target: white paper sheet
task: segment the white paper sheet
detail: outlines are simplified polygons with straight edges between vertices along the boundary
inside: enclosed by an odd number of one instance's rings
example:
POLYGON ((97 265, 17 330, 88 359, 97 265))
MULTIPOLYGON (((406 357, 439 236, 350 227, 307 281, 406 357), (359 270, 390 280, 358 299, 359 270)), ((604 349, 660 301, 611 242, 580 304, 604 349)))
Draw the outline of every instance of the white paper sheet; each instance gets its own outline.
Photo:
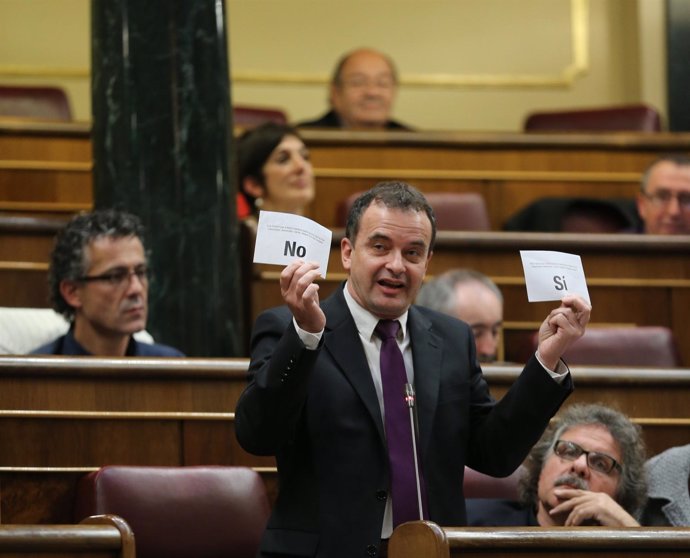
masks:
POLYGON ((567 294, 578 294, 591 305, 584 272, 580 256, 556 251, 520 251, 529 302, 560 300, 567 294))
POLYGON ((332 231, 309 219, 298 215, 278 212, 260 211, 259 216, 253 262, 257 263, 272 264, 285 266, 297 259, 318 262, 321 275, 325 278, 330 254, 332 231))

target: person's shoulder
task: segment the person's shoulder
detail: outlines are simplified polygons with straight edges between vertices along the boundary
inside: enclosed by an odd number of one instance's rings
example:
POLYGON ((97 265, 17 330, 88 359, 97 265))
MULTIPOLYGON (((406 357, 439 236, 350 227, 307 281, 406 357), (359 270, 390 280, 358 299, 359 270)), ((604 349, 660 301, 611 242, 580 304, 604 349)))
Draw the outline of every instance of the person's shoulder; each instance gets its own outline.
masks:
POLYGON ((57 338, 52 341, 34 349, 29 352, 29 354, 39 355, 43 355, 60 354, 59 349, 62 345, 62 341, 65 337, 64 335, 57 338))
POLYGON ((524 526, 535 525, 536 521, 533 512, 518 501, 504 499, 480 498, 466 499, 467 522, 468 526, 524 526))
POLYGON ((173 357, 183 357, 186 355, 174 347, 157 343, 150 343, 136 342, 136 355, 139 356, 173 357))
POLYGON ((659 469, 664 469, 669 466, 674 466, 682 463, 684 464, 690 462, 690 444, 687 445, 672 447, 654 456, 647 461, 646 466, 649 472, 652 473, 659 469))
POLYGON ((338 128, 342 127, 335 111, 331 110, 315 119, 298 122, 295 126, 297 128, 338 128))
POLYGON ((467 323, 448 314, 419 305, 414 304, 410 309, 413 315, 417 313, 429 321, 430 321, 433 326, 441 330, 450 330, 454 331, 461 330, 465 331, 469 329, 469 327, 467 323))
POLYGON ((413 128, 399 121, 391 119, 387 122, 386 127, 388 130, 409 131, 415 131, 413 128))

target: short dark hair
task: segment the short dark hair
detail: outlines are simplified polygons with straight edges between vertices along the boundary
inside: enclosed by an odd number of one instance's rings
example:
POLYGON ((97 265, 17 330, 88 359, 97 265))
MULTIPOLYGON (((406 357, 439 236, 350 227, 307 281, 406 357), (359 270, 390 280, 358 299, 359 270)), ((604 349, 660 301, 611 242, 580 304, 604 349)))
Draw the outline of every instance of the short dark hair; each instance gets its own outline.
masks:
POLYGON ((243 184, 245 179, 249 177, 256 181, 260 185, 265 187, 265 178, 263 172, 263 167, 273 151, 286 136, 294 136, 301 140, 303 140, 297 130, 289 125, 268 122, 246 131, 237 139, 237 147, 238 189, 245 198, 252 209, 256 210, 256 198, 244 191, 243 184))
POLYGON ((647 166, 642 176, 640 186, 641 192, 646 192, 646 190, 650 175, 654 167, 663 162, 669 162, 679 166, 690 166, 690 156, 683 153, 668 153, 657 158, 647 166))
POLYGON ((537 504, 539 478, 545 462, 556 442, 563 433, 574 427, 582 425, 601 425, 607 429, 620 448, 622 469, 615 499, 631 515, 638 517, 646 501, 647 487, 645 468, 646 450, 639 425, 635 424, 624 414, 608 406, 601 404, 578 404, 568 407, 553 419, 540 440, 533 448, 525 463, 525 473, 520 480, 519 487, 521 500, 524 505, 535 508, 537 504))
POLYGON ((331 76, 331 84, 339 87, 342 83, 342 75, 343 69, 348 60, 355 54, 364 50, 369 50, 373 52, 376 52, 384 58, 391 70, 392 76, 393 74, 394 83, 398 84, 398 79, 397 70, 394 61, 387 55, 374 49, 368 48, 358 48, 342 55, 338 60, 331 76))
POLYGON ((75 309, 66 302, 60 291, 60 283, 64 280, 76 280, 86 274, 88 262, 86 260, 85 249, 93 241, 101 237, 122 238, 133 236, 140 239, 143 245, 144 228, 139 218, 131 213, 112 209, 107 209, 78 214, 72 218, 63 229, 58 232, 51 256, 49 272, 50 297, 54 309, 69 320, 73 320, 75 309))
POLYGON ((429 252, 433 251, 436 235, 436 219, 432 208, 422 193, 412 186, 404 182, 395 181, 379 182, 371 189, 364 193, 355 200, 348 214, 345 235, 354 246, 359 227, 361 218, 366 209, 373 203, 381 204, 388 208, 414 212, 424 212, 429 219, 432 229, 432 234, 429 248, 429 252))

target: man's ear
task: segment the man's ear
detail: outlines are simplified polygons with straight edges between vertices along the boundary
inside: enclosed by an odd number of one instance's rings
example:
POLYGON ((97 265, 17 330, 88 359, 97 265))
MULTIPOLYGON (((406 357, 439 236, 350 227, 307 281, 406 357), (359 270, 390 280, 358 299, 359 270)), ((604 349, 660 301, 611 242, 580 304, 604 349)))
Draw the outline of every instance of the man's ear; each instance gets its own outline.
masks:
POLYGON ((80 308, 82 304, 81 299, 81 294, 78 283, 72 280, 65 279, 60 282, 59 289, 60 293, 65 301, 71 306, 75 308, 80 308))
POLYGON ((339 109, 339 89, 337 85, 332 82, 329 87, 329 94, 328 98, 330 107, 337 110, 339 109))
POLYGON ((341 239, 341 259, 344 269, 349 272, 351 265, 351 256, 353 247, 350 241, 346 236, 341 239))
POLYGON ((246 177, 243 181, 242 187, 243 191, 254 198, 259 198, 264 197, 265 193, 264 191, 264 187, 257 182, 253 177, 246 177))

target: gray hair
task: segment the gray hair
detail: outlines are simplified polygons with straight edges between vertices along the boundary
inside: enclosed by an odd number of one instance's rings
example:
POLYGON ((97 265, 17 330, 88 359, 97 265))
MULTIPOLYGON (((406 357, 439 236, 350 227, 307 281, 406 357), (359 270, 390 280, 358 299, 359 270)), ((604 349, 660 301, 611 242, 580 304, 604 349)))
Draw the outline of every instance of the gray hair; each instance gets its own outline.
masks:
POLYGON ((638 516, 646 501, 647 493, 647 483, 645 469, 646 450, 639 425, 632 423, 630 419, 622 413, 602 404, 577 404, 566 408, 561 414, 554 418, 542 437, 533 448, 525 463, 525 473, 519 482, 520 499, 524 505, 534 508, 537 502, 539 478, 545 462, 555 443, 564 432, 579 425, 600 425, 606 428, 621 449, 621 474, 614 499, 631 515, 638 516))
POLYGON ((654 168, 659 164, 663 162, 669 162, 679 166, 690 166, 690 156, 683 153, 669 153, 661 156, 654 160, 645 170, 641 178, 640 191, 642 192, 646 192, 650 175, 654 168))
POLYGON ((131 213, 110 209, 78 214, 70 220, 67 224, 57 235, 51 257, 49 273, 50 297, 54 309, 71 321, 75 312, 74 308, 67 303, 60 292, 60 283, 64 280, 71 280, 75 281, 86 274, 88 264, 85 252, 86 247, 93 241, 101 237, 123 238, 132 236, 139 238, 143 242, 144 228, 139 218, 131 213))
POLYGON ((457 303, 456 289, 459 284, 479 283, 495 294, 499 301, 503 304, 503 296, 497 285, 487 276, 476 270, 460 268, 446 272, 425 283, 421 288, 416 299, 416 304, 447 314, 453 314, 457 303))

